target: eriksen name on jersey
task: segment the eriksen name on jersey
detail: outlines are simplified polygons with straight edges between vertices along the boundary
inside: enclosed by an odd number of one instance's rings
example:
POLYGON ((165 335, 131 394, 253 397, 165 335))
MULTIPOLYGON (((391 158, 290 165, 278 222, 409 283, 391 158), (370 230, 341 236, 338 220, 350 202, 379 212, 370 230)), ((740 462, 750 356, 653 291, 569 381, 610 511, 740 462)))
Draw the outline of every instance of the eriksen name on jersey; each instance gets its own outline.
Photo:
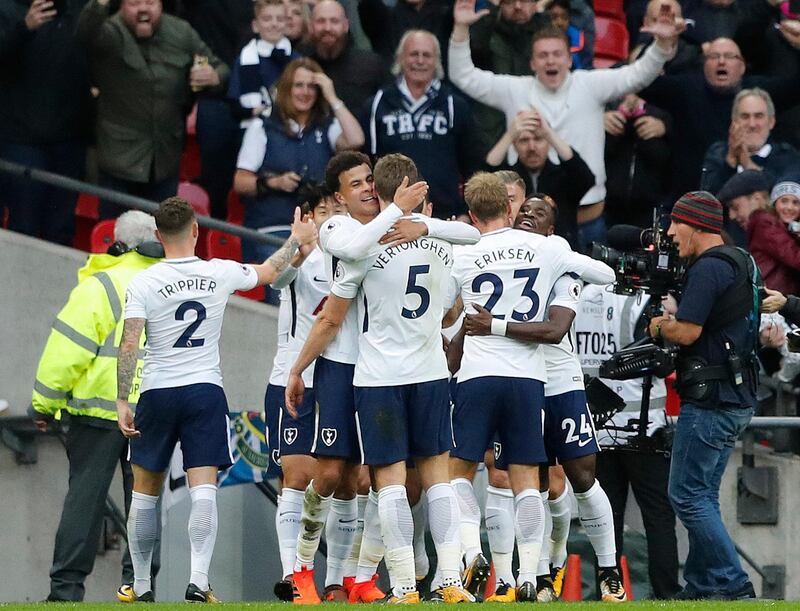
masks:
POLYGON ((474 265, 479 269, 484 269, 493 262, 511 260, 518 260, 529 263, 533 262, 536 255, 533 251, 522 248, 502 248, 483 255, 473 261, 474 265))

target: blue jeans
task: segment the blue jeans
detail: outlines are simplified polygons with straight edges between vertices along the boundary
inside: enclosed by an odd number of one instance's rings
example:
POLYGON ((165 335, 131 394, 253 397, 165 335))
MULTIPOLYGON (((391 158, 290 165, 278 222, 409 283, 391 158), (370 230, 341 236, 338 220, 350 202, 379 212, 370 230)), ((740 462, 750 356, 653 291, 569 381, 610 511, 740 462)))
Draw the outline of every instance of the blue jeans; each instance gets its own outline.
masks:
POLYGON ((752 408, 729 408, 705 409, 683 402, 673 444, 669 489, 669 497, 676 514, 688 531, 690 547, 684 570, 687 591, 702 597, 717 593, 735 593, 745 587, 750 580, 742 568, 734 545, 722 521, 719 506, 719 490, 722 477, 735 442, 754 414, 752 408))
MULTIPOLYGON (((0 175, 0 217, 3 201, 9 208, 9 230, 38 237, 71 247, 74 233, 75 206, 78 198, 78 192, 52 187, 43 183, 10 175, 0 175)), ((57 144, 35 145, 0 143, 0 158, 13 162, 77 179, 82 178, 85 168, 85 148, 80 142, 66 142, 57 144)))
POLYGON ((578 247, 580 252, 587 253, 591 251, 591 246, 592 242, 605 243, 607 229, 604 214, 597 218, 578 225, 577 237, 578 247))

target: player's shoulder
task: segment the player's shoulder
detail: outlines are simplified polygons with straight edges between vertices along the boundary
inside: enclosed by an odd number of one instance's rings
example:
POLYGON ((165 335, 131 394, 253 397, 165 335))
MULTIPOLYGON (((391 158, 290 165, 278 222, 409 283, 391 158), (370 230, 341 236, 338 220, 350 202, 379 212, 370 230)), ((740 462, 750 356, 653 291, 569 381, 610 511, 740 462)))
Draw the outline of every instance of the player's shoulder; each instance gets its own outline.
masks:
POLYGON ((319 229, 319 234, 321 239, 326 236, 341 230, 349 230, 361 228, 361 223, 349 215, 334 215, 327 220, 319 229))

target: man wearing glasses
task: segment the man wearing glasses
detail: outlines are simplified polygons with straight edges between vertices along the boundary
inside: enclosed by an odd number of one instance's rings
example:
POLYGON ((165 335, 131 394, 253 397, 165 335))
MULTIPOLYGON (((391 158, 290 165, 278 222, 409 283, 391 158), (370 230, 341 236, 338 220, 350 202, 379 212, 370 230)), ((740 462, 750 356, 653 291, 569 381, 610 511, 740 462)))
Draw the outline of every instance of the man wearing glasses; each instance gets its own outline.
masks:
POLYGON ((734 98, 741 89, 759 87, 769 94, 777 110, 796 104, 800 97, 800 80, 746 75, 746 65, 739 47, 732 39, 719 38, 708 43, 704 55, 703 72, 669 75, 660 77, 639 95, 651 103, 671 113, 676 126, 673 150, 680 151, 680 155, 673 155, 672 178, 670 189, 672 195, 678 196, 701 185, 705 153, 714 142, 727 141, 734 98))

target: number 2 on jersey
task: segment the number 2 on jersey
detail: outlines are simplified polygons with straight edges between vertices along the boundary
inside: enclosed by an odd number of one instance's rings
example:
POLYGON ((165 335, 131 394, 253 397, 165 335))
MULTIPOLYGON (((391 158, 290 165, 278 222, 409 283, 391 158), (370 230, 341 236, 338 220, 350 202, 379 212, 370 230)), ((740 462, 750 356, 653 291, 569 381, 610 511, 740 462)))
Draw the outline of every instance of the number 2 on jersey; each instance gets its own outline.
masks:
POLYGON ((428 309, 430 305, 430 294, 427 288, 420 285, 416 284, 417 276, 429 273, 430 269, 430 264, 409 266, 409 274, 405 295, 414 294, 419 295, 420 301, 420 305, 414 310, 403 307, 401 313, 402 317, 409 319, 415 319, 423 315, 428 309))
POLYGON ((192 338, 192 335, 206 318, 206 309, 202 304, 196 301, 188 301, 181 304, 176 311, 175 315, 175 319, 179 321, 183 321, 187 312, 193 309, 196 313, 196 318, 185 330, 172 347, 176 348, 190 348, 203 346, 205 341, 204 338, 192 338))
MULTIPOLYGON (((514 270, 513 278, 528 278, 521 292, 521 296, 528 298, 531 302, 531 308, 526 312, 512 311, 511 316, 512 320, 522 322, 530 321, 534 318, 539 308, 540 300, 538 294, 532 289, 540 271, 539 267, 514 270)), ((493 285, 493 291, 484 307, 491 311, 503 294, 504 286, 501 278, 494 273, 482 273, 474 278, 471 288, 474 293, 479 293, 483 284, 488 282, 493 285)), ((505 319, 505 315, 492 315, 496 318, 505 319)))

